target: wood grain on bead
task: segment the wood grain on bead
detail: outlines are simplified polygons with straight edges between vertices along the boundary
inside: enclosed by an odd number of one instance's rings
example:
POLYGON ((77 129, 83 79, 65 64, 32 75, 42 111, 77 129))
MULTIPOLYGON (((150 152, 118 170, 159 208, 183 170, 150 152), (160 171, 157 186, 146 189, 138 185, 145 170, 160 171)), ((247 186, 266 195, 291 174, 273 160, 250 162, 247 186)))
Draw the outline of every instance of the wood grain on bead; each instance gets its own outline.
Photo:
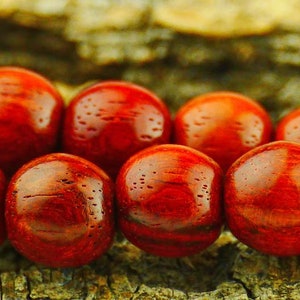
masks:
POLYGON ((241 241, 247 245, 257 250, 268 254, 281 256, 300 255, 300 167, 300 145, 295 143, 284 141, 279 141, 266 144, 250 151, 236 161, 227 172, 225 184, 225 212, 228 226, 235 236, 241 241))
POLYGON ((231 164, 239 157, 251 149, 270 141, 272 130, 272 124, 269 116, 265 110, 256 102, 240 94, 229 92, 213 92, 215 93, 205 94, 192 99, 180 108, 175 117, 174 124, 174 138, 176 143, 189 146, 205 153, 216 161, 226 171, 231 164))
POLYGON ((5 213, 7 225, 8 237, 12 244, 19 252, 32 261, 53 267, 72 267, 87 264, 103 254, 111 245, 114 233, 113 198, 113 188, 111 180, 101 169, 82 158, 67 154, 50 154, 34 160, 20 168, 10 182, 7 194, 5 213))
POLYGON ((63 108, 63 101, 60 95, 49 81, 43 77, 31 71, 25 69, 12 67, 1 67, 0 70, 0 166, 6 174, 12 175, 22 164, 34 158, 54 151, 56 146, 63 108))
POLYGON ((101 82, 86 89, 77 95, 71 102, 67 109, 64 125, 63 140, 63 147, 64 151, 81 156, 95 163, 105 170, 110 175, 115 178, 121 166, 130 156, 140 150, 153 145, 169 142, 171 126, 170 114, 167 108, 159 98, 149 91, 136 85, 125 82, 117 81, 112 82, 101 82))
POLYGON ((151 147, 139 152, 128 160, 122 168, 117 179, 117 204, 118 220, 120 228, 129 241, 144 250, 153 254, 161 256, 177 257, 189 255, 199 252, 207 247, 216 240, 220 233, 222 224, 221 201, 221 185, 222 173, 220 167, 211 159, 196 150, 180 145, 162 145, 151 147))

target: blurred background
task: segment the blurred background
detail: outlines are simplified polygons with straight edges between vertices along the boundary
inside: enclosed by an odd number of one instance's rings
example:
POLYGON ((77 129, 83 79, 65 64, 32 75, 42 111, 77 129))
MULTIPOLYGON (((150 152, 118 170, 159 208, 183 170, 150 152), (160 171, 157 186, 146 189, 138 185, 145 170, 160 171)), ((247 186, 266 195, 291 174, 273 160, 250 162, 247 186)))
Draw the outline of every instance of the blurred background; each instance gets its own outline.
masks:
POLYGON ((299 69, 300 65, 300 0, 242 1, 226 0, 52 0, 0 0, 0 65, 19 65, 34 69, 55 81, 71 86, 77 86, 93 80, 122 79, 144 85, 157 93, 175 110, 184 102, 195 95, 215 90, 232 90, 241 92, 262 102, 272 114, 275 120, 287 111, 298 104, 300 89, 299 69))

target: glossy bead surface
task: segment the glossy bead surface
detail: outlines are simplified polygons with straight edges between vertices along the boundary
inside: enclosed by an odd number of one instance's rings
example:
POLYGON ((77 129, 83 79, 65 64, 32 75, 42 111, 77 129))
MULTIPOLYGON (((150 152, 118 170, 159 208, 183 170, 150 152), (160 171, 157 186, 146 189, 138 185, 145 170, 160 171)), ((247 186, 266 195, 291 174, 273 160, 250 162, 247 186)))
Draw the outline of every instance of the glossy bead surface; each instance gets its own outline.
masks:
POLYGON ((145 251, 159 256, 178 257, 194 254, 204 249, 214 242, 219 236, 222 224, 221 205, 220 201, 222 172, 219 166, 211 159, 196 150, 180 145, 161 145, 151 147, 141 151, 132 157, 123 165, 117 178, 116 188, 117 192, 117 209, 119 226, 126 238, 135 245, 145 251))
POLYGON ((0 169, 0 246, 6 238, 6 232, 4 216, 4 208, 5 198, 6 184, 6 180, 3 172, 0 169))
POLYGON ((280 121, 277 125, 275 133, 275 139, 278 140, 285 140, 300 143, 300 109, 298 109, 293 111, 288 114, 283 118, 280 121))
POLYGON ((71 102, 67 109, 64 125, 63 148, 65 152, 75 154, 85 158, 93 162, 101 167, 113 177, 115 177, 121 166, 129 157, 138 151, 149 146, 169 142, 171 122, 169 113, 163 102, 153 94, 141 87, 129 83, 118 81, 113 82, 101 82, 86 89, 77 95, 71 102))
POLYGON ((300 161, 300 145, 291 142, 283 141, 279 141, 263 145, 250 151, 237 160, 230 168, 226 176, 225 187, 225 212, 228 226, 234 235, 243 243, 257 250, 272 255, 281 256, 300 255, 300 249, 300 161))
POLYGON ((53 151, 56 145, 63 107, 63 103, 62 98, 50 82, 43 77, 31 71, 25 69, 12 67, 1 67, 0 72, 0 168, 7 174, 11 175, 23 164, 34 158, 53 151))
POLYGON ((231 164, 239 157, 246 152, 253 148, 270 141, 272 130, 272 124, 270 118, 265 110, 256 102, 240 94, 228 92, 217 92, 195 97, 181 107, 175 117, 174 124, 174 135, 175 143, 186 145, 203 152, 212 158, 226 171, 231 164))
POLYGON ((52 267, 72 267, 84 265, 94 260, 104 253, 111 245, 114 233, 113 203, 113 188, 112 181, 103 171, 93 164, 79 157, 67 154, 50 154, 36 159, 23 166, 13 177, 8 187, 6 202, 5 213, 8 235, 9 240, 16 249, 27 258, 37 263, 52 267))

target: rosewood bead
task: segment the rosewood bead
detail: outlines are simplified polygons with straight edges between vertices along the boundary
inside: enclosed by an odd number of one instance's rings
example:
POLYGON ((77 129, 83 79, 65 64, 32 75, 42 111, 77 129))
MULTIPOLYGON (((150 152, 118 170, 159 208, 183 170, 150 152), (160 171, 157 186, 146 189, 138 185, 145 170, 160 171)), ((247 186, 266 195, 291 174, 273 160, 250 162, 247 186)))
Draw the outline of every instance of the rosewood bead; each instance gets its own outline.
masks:
POLYGON ((93 162, 102 168, 110 175, 115 178, 122 164, 132 155, 138 151, 153 145, 169 142, 171 126, 170 114, 165 105, 159 98, 149 91, 139 86, 125 82, 119 81, 107 81, 98 83, 86 89, 77 95, 71 102, 66 111, 63 134, 63 148, 65 152, 75 154, 85 158, 93 162))
POLYGON ((277 141, 256 148, 250 151, 237 160, 229 169, 225 181, 225 212, 228 226, 234 235, 243 243, 257 250, 270 255, 283 256, 300 255, 300 249, 300 160, 300 145, 292 142, 284 141, 277 141))
POLYGON ((174 135, 175 143, 186 145, 196 149, 205 153, 212 158, 226 171, 231 164, 239 157, 251 149, 270 141, 272 130, 272 125, 270 117, 264 109, 256 102, 240 94, 229 92, 214 92, 193 98, 180 108, 175 117, 174 124, 174 135))
POLYGON ((296 109, 288 114, 283 118, 280 121, 277 125, 275 133, 275 139, 278 140, 285 140, 300 143, 300 109, 296 109))
POLYGON ((23 164, 36 157, 52 152, 56 148, 57 139, 63 108, 63 101, 60 95, 48 80, 36 73, 25 69, 13 67, 0 67, 0 74, 0 167, 6 174, 11 175, 23 164))
POLYGON ((118 220, 120 228, 127 239, 142 250, 159 256, 172 257, 180 257, 194 254, 206 248, 218 238, 222 226, 221 199, 221 190, 222 172, 218 164, 204 154, 185 146, 179 145, 160 145, 145 149, 134 155, 123 165, 117 178, 116 188, 118 220))
POLYGON ((114 233, 113 202, 113 185, 111 180, 105 172, 90 162, 76 156, 58 153, 59 154, 51 154, 35 159, 19 169, 10 182, 8 187, 5 212, 8 237, 14 247, 27 258, 37 263, 52 267, 73 267, 87 264, 102 255, 111 245, 114 233))
POLYGON ((6 232, 4 216, 4 210, 5 198, 6 184, 6 180, 3 172, 0 169, 0 246, 6 238, 6 232))

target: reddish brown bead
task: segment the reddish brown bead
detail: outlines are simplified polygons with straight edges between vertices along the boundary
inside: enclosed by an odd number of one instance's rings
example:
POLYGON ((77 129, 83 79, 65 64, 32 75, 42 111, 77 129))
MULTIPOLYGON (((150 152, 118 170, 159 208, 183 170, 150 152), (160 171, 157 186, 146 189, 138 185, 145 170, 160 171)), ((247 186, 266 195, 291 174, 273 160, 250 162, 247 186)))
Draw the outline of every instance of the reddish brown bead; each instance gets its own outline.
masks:
POLYGON ((248 152, 235 162, 227 172, 225 186, 225 210, 228 226, 233 233, 240 241, 257 250, 268 254, 280 256, 299 255, 300 251, 300 163, 300 145, 295 143, 284 141, 278 141, 261 146, 248 152))
POLYGON ((49 81, 34 72, 25 69, 12 67, 1 67, 0 71, 0 166, 6 174, 11 175, 24 163, 36 157, 53 151, 56 145, 58 132, 63 108, 63 102, 61 97, 49 81))
POLYGON ((118 221, 121 230, 129 241, 143 250, 156 255, 170 257, 179 257, 194 254, 206 248, 216 240, 220 233, 222 221, 220 197, 222 172, 219 166, 211 159, 202 153, 190 148, 179 145, 159 145, 143 150, 129 159, 122 168, 117 179, 117 201, 118 221))
POLYGON ((2 171, 0 169, 0 246, 6 238, 6 232, 4 216, 4 208, 5 198, 6 182, 5 177, 2 171))
POLYGON ((285 140, 300 143, 300 109, 298 109, 291 112, 284 117, 278 124, 276 128, 275 137, 276 140, 285 140))
POLYGON ((114 233, 113 202, 113 188, 111 180, 103 171, 93 164, 79 157, 66 154, 49 154, 32 161, 22 167, 13 177, 8 187, 6 203, 6 217, 8 237, 12 244, 19 252, 32 261, 52 267, 72 267, 87 264, 103 254, 111 245, 114 233))
POLYGON ((253 148, 270 141, 272 130, 272 124, 269 116, 265 110, 256 102, 240 94, 228 92, 216 92, 196 97, 189 101, 179 109, 174 121, 175 133, 175 142, 181 144, 189 146, 205 153, 216 161, 226 171, 231 164, 240 156, 253 148))
POLYGON ((153 94, 141 87, 129 83, 116 81, 114 82, 104 82, 96 84, 86 89, 77 95, 71 102, 67 109, 64 126, 63 143, 63 148, 65 152, 75 154, 85 158, 93 162, 105 170, 110 176, 115 177, 121 166, 129 157, 138 151, 149 146, 169 142, 171 122, 169 113, 163 102, 153 94))

